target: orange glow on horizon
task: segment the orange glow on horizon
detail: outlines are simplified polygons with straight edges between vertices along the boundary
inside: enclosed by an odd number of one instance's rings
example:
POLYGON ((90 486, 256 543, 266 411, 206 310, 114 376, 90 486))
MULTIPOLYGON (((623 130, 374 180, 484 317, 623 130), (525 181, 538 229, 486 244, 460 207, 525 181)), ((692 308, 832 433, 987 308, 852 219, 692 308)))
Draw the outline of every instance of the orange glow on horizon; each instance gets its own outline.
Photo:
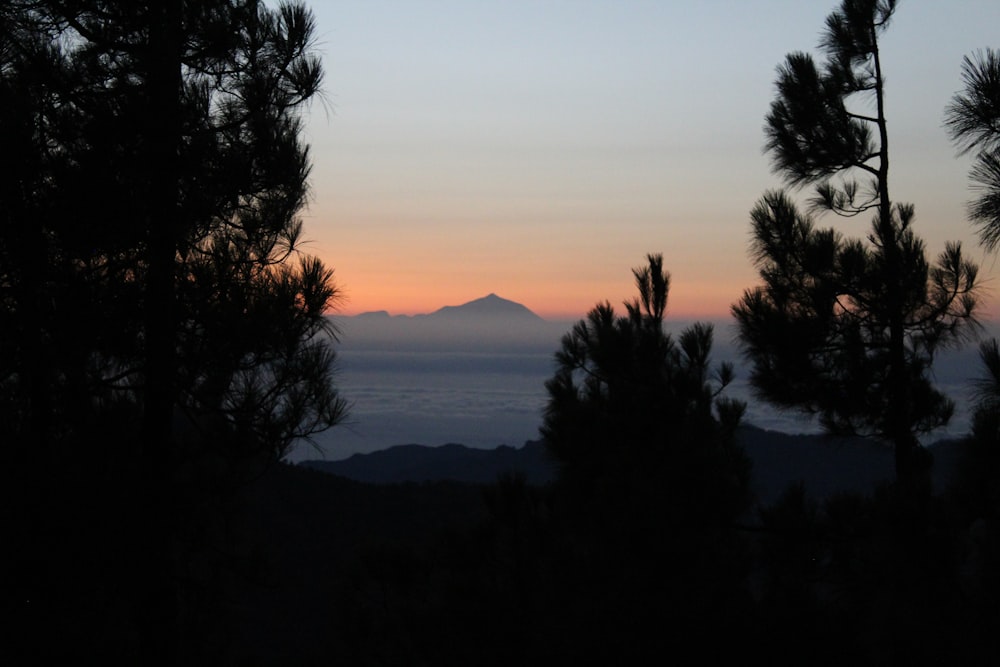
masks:
MULTIPOLYGON (((559 321, 580 319, 598 304, 607 301, 618 311, 624 313, 624 302, 635 297, 635 289, 628 274, 620 280, 601 284, 584 282, 579 284, 546 285, 544 291, 533 285, 509 284, 506 288, 472 281, 467 285, 460 284, 434 285, 433 281, 420 277, 403 284, 370 286, 362 291, 345 282, 342 288, 344 298, 333 311, 334 315, 351 316, 374 311, 385 311, 392 315, 414 315, 430 313, 446 306, 457 306, 493 293, 500 297, 523 305, 544 319, 559 321)), ((667 319, 724 319, 728 317, 730 307, 742 293, 742 289, 726 282, 692 284, 674 281, 669 295, 667 319)))

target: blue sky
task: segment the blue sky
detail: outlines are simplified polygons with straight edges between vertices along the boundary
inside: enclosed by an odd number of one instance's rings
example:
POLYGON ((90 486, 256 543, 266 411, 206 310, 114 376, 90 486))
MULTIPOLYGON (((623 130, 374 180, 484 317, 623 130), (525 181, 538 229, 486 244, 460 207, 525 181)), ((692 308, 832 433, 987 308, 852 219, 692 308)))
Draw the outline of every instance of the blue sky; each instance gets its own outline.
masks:
MULTIPOLYGON (((774 0, 677 2, 601 1, 319 1, 312 3, 326 75, 325 98, 310 109, 306 138, 313 148, 312 202, 305 221, 311 249, 333 266, 346 293, 345 313, 382 309, 395 313, 426 312, 494 292, 549 316, 579 316, 600 299, 618 303, 632 294, 630 267, 642 264, 647 252, 662 252, 672 276, 671 311, 678 316, 722 315, 757 278, 747 256, 748 212, 764 190, 781 185, 761 151, 763 118, 772 99, 775 68, 791 50, 813 51, 833 2, 774 0)), ((943 108, 960 85, 961 57, 980 47, 999 46, 1000 4, 994 0, 902 0, 881 47, 887 83, 893 199, 916 204, 916 229, 935 256, 947 239, 961 240, 989 282, 995 282, 995 259, 982 253, 965 218, 968 158, 957 158, 942 128, 943 108)), ((866 233, 867 221, 842 221, 827 215, 821 221, 854 236, 866 233)), ((985 314, 996 317, 996 298, 990 297, 985 314)))

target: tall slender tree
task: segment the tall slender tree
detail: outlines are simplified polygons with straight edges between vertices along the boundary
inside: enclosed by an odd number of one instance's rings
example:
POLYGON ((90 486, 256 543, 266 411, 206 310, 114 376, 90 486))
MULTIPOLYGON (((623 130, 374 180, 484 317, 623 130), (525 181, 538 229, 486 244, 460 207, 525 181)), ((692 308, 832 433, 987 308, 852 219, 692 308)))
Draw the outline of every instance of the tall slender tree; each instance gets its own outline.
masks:
POLYGON ((891 200, 889 174, 890 158, 886 92, 879 42, 897 7, 895 0, 846 0, 828 16, 820 47, 824 60, 820 67, 809 53, 791 53, 777 71, 777 95, 765 120, 766 149, 776 170, 791 187, 816 186, 809 208, 848 217, 874 215, 867 239, 848 239, 833 230, 817 229, 810 216, 801 213, 786 192, 768 192, 752 211, 753 256, 764 285, 747 291, 733 309, 746 355, 753 362, 752 385, 765 400, 819 415, 824 426, 835 432, 872 434, 894 445, 898 478, 921 469, 924 458, 916 435, 947 423, 953 404, 932 386, 927 372, 939 347, 957 341, 975 313, 977 267, 963 258, 959 244, 950 242, 933 267, 925 260, 924 244, 913 233, 914 206, 891 200))

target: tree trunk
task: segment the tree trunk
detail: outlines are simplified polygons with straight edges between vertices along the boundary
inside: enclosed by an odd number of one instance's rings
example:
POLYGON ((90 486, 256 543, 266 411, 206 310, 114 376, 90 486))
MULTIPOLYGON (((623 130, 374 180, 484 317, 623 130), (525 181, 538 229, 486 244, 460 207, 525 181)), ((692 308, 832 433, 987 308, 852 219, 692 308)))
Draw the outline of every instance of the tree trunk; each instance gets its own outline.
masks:
POLYGON ((904 310, 905 300, 898 232, 893 219, 893 209, 888 187, 889 155, 887 120, 885 116, 884 84, 879 53, 876 26, 870 26, 876 86, 877 122, 880 142, 878 178, 879 196, 879 216, 877 231, 884 255, 885 312, 889 331, 889 367, 887 376, 888 396, 886 434, 895 449, 895 470, 897 482, 909 478, 915 471, 918 443, 912 431, 910 390, 907 370, 904 310))
POLYGON ((143 665, 174 665, 178 663, 179 615, 173 552, 174 538, 171 479, 173 470, 172 420, 175 380, 175 330, 174 295, 178 192, 179 107, 181 84, 181 0, 167 0, 152 4, 148 14, 149 39, 147 52, 149 120, 144 139, 148 150, 147 270, 144 307, 145 351, 145 378, 139 469, 146 486, 138 491, 145 496, 143 506, 145 516, 138 516, 139 554, 143 560, 136 567, 140 617, 139 625, 143 665))

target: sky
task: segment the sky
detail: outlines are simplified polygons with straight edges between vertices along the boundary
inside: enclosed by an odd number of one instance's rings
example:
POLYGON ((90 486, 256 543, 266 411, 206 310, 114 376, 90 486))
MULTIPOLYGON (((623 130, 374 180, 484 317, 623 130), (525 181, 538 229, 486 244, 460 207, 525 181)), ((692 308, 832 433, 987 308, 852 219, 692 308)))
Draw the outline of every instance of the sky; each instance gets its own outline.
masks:
MULTIPOLYGON (((765 191, 783 185, 762 150, 764 119, 773 98, 776 67, 793 51, 815 52, 825 18, 839 3, 813 0, 313 0, 319 52, 325 69, 324 94, 307 110, 305 140, 312 147, 311 202, 304 214, 307 249, 332 266, 343 293, 342 315, 385 309, 393 314, 424 313, 494 293, 523 304, 547 318, 577 318, 603 300, 617 305, 634 295, 631 268, 644 264, 647 253, 661 253, 672 278, 668 314, 675 317, 720 317, 759 279, 748 255, 749 211, 765 191)), ((994 0, 902 0, 881 45, 887 88, 892 198, 916 205, 915 229, 933 259, 949 240, 961 241, 969 256, 980 263, 987 294, 982 315, 991 320, 1000 316, 997 258, 984 254, 965 215, 970 157, 958 157, 943 128, 943 109, 959 87, 962 57, 980 48, 1000 46, 1000 4, 994 0)), ((818 222, 852 236, 866 235, 869 222, 824 216, 818 222)))

